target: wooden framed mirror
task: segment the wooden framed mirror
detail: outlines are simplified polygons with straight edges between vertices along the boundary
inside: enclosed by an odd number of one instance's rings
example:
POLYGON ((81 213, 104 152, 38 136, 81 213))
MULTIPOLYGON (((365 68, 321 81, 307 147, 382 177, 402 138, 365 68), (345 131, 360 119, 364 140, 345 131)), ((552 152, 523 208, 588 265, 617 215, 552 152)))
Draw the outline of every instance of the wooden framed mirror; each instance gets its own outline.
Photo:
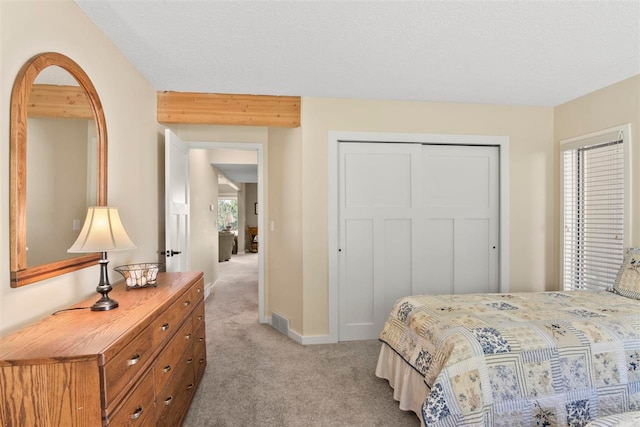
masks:
POLYGON ((77 236, 89 205, 107 206, 107 133, 103 109, 96 90, 88 76, 76 62, 59 53, 47 52, 35 56, 22 66, 15 80, 11 96, 10 135, 10 259, 11 287, 19 287, 96 264, 100 257, 100 253, 77 256, 66 252, 77 236), (59 82, 47 81, 47 76, 62 75, 59 82), (85 142, 76 143, 78 133, 85 142))

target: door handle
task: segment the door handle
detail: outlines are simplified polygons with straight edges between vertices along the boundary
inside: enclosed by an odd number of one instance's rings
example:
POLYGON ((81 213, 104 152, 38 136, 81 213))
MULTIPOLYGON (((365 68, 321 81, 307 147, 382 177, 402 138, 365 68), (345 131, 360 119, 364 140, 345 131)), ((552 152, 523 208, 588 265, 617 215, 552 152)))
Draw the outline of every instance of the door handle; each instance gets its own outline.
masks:
POLYGON ((166 255, 166 257, 172 257, 175 255, 181 254, 181 251, 178 251, 171 250, 167 251, 161 251, 161 255, 166 255))

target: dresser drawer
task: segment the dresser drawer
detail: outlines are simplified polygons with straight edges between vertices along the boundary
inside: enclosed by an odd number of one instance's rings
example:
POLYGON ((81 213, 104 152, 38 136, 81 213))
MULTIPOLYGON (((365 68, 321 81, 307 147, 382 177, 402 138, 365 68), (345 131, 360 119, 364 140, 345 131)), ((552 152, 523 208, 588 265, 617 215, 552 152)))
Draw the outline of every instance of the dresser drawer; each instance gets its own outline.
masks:
POLYGON ((191 322, 186 321, 180 329, 171 340, 159 358, 154 364, 153 371, 155 387, 156 390, 161 390, 167 382, 176 372, 181 359, 184 354, 188 355, 187 359, 192 358, 193 354, 192 346, 194 341, 194 336, 191 322))
POLYGON ((192 309, 195 304, 193 299, 192 292, 193 288, 188 290, 160 315, 158 317, 152 324, 153 336, 153 345, 158 346, 168 338, 177 328, 192 309))
POLYGON ((192 289, 194 302, 196 303, 200 301, 204 300, 204 281, 205 280, 201 279, 194 285, 192 289))
POLYGON ((200 301, 194 310, 192 318, 193 328, 194 331, 197 331, 204 322, 205 318, 205 312, 204 301, 200 301))
POLYGON ((152 344, 152 331, 148 328, 146 328, 117 354, 102 368, 104 372, 103 378, 105 379, 104 391, 102 404, 105 409, 109 410, 112 405, 119 400, 117 396, 132 385, 134 380, 144 367, 148 366, 155 348, 152 344))
POLYGON ((108 426, 129 426, 134 427, 152 426, 155 421, 154 386, 152 371, 148 371, 131 393, 125 397, 123 406, 117 412, 114 417, 109 417, 108 422, 108 426))
POLYGON ((202 376, 206 367, 206 347, 205 326, 206 325, 202 324, 195 334, 194 349, 193 347, 194 357, 194 371, 196 383, 199 383, 200 379, 202 376))
POLYGON ((194 372, 192 368, 192 356, 186 352, 181 358, 176 371, 165 385, 161 391, 156 394, 156 425, 172 427, 177 426, 187 410, 186 404, 191 398, 195 391, 194 372))

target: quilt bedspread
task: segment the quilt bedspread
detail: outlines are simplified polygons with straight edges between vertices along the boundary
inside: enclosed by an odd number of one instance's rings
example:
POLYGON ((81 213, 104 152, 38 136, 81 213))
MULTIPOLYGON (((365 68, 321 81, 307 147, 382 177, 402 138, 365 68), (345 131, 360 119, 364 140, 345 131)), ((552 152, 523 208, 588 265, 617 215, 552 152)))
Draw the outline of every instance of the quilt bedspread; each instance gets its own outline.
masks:
POLYGON ((636 411, 632 411, 634 412, 629 412, 601 417, 587 424, 587 427, 635 427, 640 426, 640 412, 636 411))
POLYGON ((413 296, 398 300, 379 338, 423 376, 430 393, 422 406, 422 416, 426 426, 583 426, 596 417, 640 409, 640 301, 603 291, 558 292, 425 296, 413 296))

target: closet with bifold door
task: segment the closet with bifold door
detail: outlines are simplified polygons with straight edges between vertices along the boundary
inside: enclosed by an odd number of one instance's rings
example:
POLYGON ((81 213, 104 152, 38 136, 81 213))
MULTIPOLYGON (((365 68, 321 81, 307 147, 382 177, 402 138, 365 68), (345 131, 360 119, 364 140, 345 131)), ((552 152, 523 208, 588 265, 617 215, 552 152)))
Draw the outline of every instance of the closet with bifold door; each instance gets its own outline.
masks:
POLYGON ((395 301, 402 296, 420 294, 457 294, 499 291, 499 249, 500 211, 499 146, 403 143, 340 142, 338 151, 339 226, 338 296, 339 340, 376 339, 395 301))

